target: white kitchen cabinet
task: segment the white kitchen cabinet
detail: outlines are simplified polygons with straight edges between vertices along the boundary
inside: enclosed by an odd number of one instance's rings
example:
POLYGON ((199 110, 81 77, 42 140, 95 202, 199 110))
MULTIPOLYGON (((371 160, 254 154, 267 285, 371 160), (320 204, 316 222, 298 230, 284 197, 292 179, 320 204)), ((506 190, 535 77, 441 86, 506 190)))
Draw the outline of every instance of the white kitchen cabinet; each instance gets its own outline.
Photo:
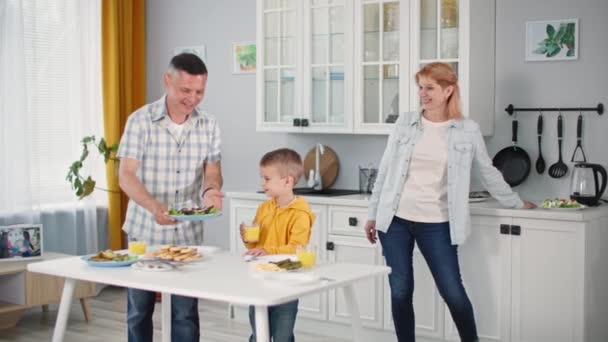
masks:
MULTIPOLYGON (((328 240, 328 262, 334 262, 364 264, 381 264, 381 254, 379 246, 370 244, 367 240, 355 237, 336 235, 329 235, 328 240)), ((377 277, 369 280, 358 282, 355 286, 355 291, 358 302, 362 325, 374 328, 382 328, 383 324, 382 318, 383 316, 383 279, 377 277)), ((348 313, 348 309, 344 298, 342 289, 329 291, 329 320, 349 324, 350 320, 348 313)))
MULTIPOLYGON (((600 341, 604 339, 584 338, 583 316, 585 317, 584 303, 585 271, 584 263, 585 235, 587 231, 592 231, 594 223, 503 217, 473 216, 472 223, 473 232, 466 244, 459 248, 463 280, 475 309, 478 332, 481 341, 550 342, 600 341)), ((459 341, 458 334, 446 308, 446 334, 449 340, 459 341)))

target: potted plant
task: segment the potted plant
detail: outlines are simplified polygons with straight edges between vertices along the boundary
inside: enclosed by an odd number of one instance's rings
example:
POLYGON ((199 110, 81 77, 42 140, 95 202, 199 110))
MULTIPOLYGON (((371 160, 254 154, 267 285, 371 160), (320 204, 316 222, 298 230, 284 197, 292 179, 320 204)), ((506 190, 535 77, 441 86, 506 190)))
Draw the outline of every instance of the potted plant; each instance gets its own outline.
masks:
POLYGON ((106 165, 108 161, 119 163, 119 159, 114 156, 118 149, 119 144, 118 143, 108 146, 104 138, 101 138, 98 143, 95 136, 86 136, 81 141, 83 149, 80 158, 70 165, 66 179, 70 184, 76 195, 81 199, 91 194, 95 188, 106 191, 114 192, 110 190, 96 187, 96 181, 89 175, 85 178, 80 173, 85 161, 89 155, 89 146, 93 146, 104 158, 106 165))

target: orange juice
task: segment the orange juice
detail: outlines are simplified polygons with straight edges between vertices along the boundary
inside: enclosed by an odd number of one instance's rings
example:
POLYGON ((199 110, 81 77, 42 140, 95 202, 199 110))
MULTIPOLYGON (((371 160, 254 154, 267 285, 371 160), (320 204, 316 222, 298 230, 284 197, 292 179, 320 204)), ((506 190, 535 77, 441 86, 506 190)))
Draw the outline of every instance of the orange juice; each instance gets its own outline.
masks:
POLYGON ((302 250, 297 252, 297 256, 303 267, 307 267, 314 266, 316 263, 316 252, 312 250, 302 250))
POLYGON ((244 229, 244 240, 247 242, 257 242, 259 239, 260 234, 260 230, 259 226, 246 226, 244 229))
POLYGON ((142 241, 131 241, 133 242, 129 242, 128 248, 129 254, 141 255, 146 253, 146 244, 142 241))

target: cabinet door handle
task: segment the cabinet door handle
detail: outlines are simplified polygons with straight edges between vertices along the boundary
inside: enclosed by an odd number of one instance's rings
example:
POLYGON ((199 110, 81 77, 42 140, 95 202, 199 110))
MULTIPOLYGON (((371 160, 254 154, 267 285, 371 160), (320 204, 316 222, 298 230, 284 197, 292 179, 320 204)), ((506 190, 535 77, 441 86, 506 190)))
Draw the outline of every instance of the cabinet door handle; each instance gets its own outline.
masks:
POLYGON ((358 222, 358 221, 356 217, 350 217, 348 218, 349 226, 353 226, 353 227, 357 226, 358 222))
POLYGON ((521 227, 517 225, 512 225, 511 228, 511 235, 517 235, 517 236, 521 235, 521 227))
POLYGON ((333 242, 327 242, 326 245, 326 249, 332 251, 334 250, 335 246, 333 242))
POLYGON ((510 234, 511 226, 506 224, 501 224, 500 227, 500 234, 502 234, 506 235, 510 234))
POLYGON ((309 125, 309 120, 307 119, 301 119, 301 126, 304 127, 308 127, 309 125))
POLYGON ((299 127, 300 125, 301 127, 301 120, 298 118, 294 118, 293 121, 293 126, 299 127))

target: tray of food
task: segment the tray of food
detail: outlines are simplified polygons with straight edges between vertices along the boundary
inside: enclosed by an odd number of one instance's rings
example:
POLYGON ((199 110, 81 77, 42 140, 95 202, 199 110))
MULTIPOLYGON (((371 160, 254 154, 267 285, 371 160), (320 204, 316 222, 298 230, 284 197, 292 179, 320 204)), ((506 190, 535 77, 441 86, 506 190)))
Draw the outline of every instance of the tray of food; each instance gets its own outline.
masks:
POLYGON ((96 254, 82 256, 81 259, 91 266, 98 267, 120 267, 129 266, 137 261, 140 258, 136 255, 130 255, 127 253, 120 253, 107 249, 109 250, 101 251, 96 254))
POLYGON ((212 206, 211 207, 203 208, 196 207, 190 208, 180 208, 182 209, 171 208, 169 211, 169 215, 175 219, 181 221, 202 221, 211 219, 220 216, 222 213, 212 206))

